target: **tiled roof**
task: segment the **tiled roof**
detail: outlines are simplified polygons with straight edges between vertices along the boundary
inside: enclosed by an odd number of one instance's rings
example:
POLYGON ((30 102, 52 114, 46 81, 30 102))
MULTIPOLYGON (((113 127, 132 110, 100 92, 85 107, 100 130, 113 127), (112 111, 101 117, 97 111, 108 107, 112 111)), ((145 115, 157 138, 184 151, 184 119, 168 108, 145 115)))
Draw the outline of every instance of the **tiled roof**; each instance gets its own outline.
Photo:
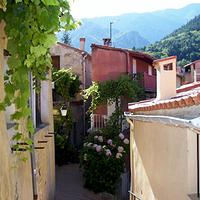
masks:
POLYGON ((200 60, 197 60, 184 66, 183 68, 185 68, 192 65, 197 63, 200 62, 200 60))
POLYGON ((148 111, 152 111, 168 109, 174 109, 178 108, 189 107, 195 105, 199 105, 200 103, 200 82, 195 82, 190 84, 184 85, 180 87, 176 90, 177 92, 176 96, 169 98, 171 99, 163 100, 159 100, 155 99, 137 102, 138 103, 129 103, 128 107, 130 112, 135 113, 140 111, 144 112, 148 111))
POLYGON ((57 42, 57 44, 63 46, 63 47, 72 49, 81 54, 83 53, 87 54, 88 58, 90 58, 90 60, 92 56, 88 53, 85 51, 79 49, 66 44, 59 42, 57 42))
POLYGON ((102 45, 98 45, 93 43, 92 45, 91 43, 91 48, 96 48, 94 47, 99 48, 101 48, 107 50, 121 51, 129 53, 134 56, 143 59, 141 58, 145 59, 144 58, 151 60, 151 61, 156 60, 157 60, 157 58, 148 54, 142 52, 138 52, 133 50, 118 48, 110 46, 102 45))

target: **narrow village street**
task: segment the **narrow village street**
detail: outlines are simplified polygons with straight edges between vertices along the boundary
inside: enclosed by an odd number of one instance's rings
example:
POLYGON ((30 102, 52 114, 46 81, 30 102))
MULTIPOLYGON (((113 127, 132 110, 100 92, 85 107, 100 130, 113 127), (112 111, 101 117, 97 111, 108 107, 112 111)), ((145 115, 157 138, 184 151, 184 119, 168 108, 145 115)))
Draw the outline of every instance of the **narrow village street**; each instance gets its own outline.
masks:
POLYGON ((93 192, 88 190, 83 187, 84 181, 82 174, 83 173, 79 171, 79 164, 71 164, 69 165, 65 165, 60 167, 56 166, 56 200, 112 200, 112 197, 107 196, 104 194, 100 193, 96 194, 93 192))

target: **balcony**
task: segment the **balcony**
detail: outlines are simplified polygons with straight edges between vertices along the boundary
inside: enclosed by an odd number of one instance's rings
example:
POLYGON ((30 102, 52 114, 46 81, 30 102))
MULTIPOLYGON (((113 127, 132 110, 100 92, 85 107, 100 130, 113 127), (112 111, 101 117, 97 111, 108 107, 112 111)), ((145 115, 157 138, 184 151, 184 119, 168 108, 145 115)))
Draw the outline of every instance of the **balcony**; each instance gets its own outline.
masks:
POLYGON ((156 83, 157 85, 156 80, 156 76, 150 75, 144 72, 143 74, 144 80, 143 85, 145 89, 145 91, 154 92, 156 91, 156 83))
MULTIPOLYGON (((109 116, 108 115, 92 114, 91 121, 91 126, 89 130, 87 131, 89 132, 93 132, 98 130, 104 127, 105 127, 106 124, 109 119, 109 116)), ((121 128, 122 132, 127 129, 129 129, 129 123, 125 120, 127 119, 123 119, 122 122, 122 126, 121 128)))

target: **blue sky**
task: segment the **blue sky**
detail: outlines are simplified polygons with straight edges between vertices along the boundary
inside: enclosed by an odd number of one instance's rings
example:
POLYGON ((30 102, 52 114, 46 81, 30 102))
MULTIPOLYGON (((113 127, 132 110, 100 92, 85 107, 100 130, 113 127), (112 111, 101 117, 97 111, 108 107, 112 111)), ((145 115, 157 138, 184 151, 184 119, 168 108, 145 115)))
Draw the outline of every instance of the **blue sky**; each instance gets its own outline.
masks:
POLYGON ((163 1, 159 0, 138 0, 140 1, 132 0, 121 0, 123 1, 117 0, 73 0, 68 0, 70 3, 71 8, 71 12, 74 18, 76 19, 87 18, 91 18, 105 16, 113 16, 120 15, 126 13, 136 12, 138 13, 147 12, 151 12, 157 10, 161 10, 169 8, 181 8, 192 3, 200 3, 200 0, 167 0, 163 1))

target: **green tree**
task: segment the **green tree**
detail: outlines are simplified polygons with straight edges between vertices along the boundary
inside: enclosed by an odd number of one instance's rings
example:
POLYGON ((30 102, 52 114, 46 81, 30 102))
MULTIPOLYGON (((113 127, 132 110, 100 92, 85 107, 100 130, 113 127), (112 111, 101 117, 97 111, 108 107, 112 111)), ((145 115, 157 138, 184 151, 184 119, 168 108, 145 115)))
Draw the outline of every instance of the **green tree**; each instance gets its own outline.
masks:
POLYGON ((178 29, 174 31, 158 42, 156 42, 146 47, 138 48, 137 51, 141 51, 149 54, 158 58, 160 58, 177 55, 177 61, 178 61, 180 65, 184 66, 184 63, 189 63, 199 59, 200 53, 200 30, 199 26, 200 22, 200 15, 199 15, 194 18, 194 19, 190 20, 187 24, 178 29))
POLYGON ((61 70, 54 69, 52 73, 52 81, 57 81, 55 82, 56 88, 56 92, 63 97, 70 99, 73 99, 75 96, 75 94, 80 92, 82 90, 80 89, 81 81, 79 80, 79 76, 75 75, 74 76, 71 72, 71 68, 70 68, 66 70, 65 69, 61 69, 61 70))
POLYGON ((68 32, 64 32, 62 38, 61 37, 61 42, 62 42, 68 45, 72 45, 72 42, 68 32))

